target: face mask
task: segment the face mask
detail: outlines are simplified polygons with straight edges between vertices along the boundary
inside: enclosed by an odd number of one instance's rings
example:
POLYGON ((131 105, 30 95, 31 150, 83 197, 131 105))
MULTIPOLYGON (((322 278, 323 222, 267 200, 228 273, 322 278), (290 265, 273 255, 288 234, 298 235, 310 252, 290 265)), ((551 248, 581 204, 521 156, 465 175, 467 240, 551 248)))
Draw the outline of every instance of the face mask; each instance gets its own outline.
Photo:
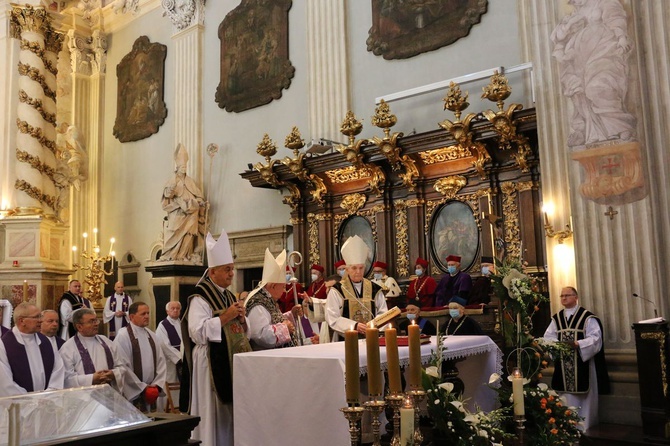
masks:
POLYGON ((460 310, 456 309, 451 309, 450 308, 449 313, 452 318, 458 318, 460 315, 460 310))
POLYGON ((407 319, 411 321, 416 319, 416 314, 411 313, 407 313, 406 318, 407 316, 407 319))
POLYGON ((481 270, 482 275, 489 275, 490 271, 488 266, 483 266, 481 270))
POLYGON ((340 269, 342 270, 338 270, 338 274, 342 277, 344 277, 346 270, 344 269, 340 269))
POLYGON ((422 276, 423 272, 423 269, 419 268, 418 267, 415 271, 415 274, 418 276, 422 276))
POLYGON ((286 281, 289 282, 292 277, 291 274, 286 274, 286 281))
POLYGON ((318 280, 318 275, 316 274, 312 274, 311 277, 312 281, 314 282, 318 280))
POLYGON ((456 273, 457 271, 457 267, 452 265, 447 267, 448 273, 452 275, 456 273))
POLYGON ((374 279, 377 280, 381 280, 383 276, 383 274, 381 273, 374 273, 374 279))

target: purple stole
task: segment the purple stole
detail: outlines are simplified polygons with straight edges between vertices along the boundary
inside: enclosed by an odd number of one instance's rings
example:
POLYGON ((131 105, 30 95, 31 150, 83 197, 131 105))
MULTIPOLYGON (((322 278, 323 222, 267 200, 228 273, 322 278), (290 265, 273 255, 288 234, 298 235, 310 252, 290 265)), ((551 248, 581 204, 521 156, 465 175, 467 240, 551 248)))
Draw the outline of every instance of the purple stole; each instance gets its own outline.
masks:
POLYGON ((9 331, 12 331, 4 326, 0 325, 0 337, 9 331))
MULTIPOLYGON (((34 389, 31 371, 26 350, 24 345, 18 342, 13 332, 9 331, 0 338, 4 345, 10 365, 13 380, 28 392, 32 392, 36 390, 41 391, 47 389, 34 389)), ((45 375, 45 385, 48 386, 54 365, 54 351, 51 343, 45 336, 40 333, 36 334, 40 342, 39 347, 42 359, 45 375)))
POLYGON ((174 349, 180 350, 181 343, 181 339, 178 334, 173 324, 170 323, 167 318, 160 322, 165 329, 167 333, 170 344, 174 349))
MULTIPOLYGON (((115 316, 109 321, 109 329, 110 339, 113 339, 116 333, 117 329, 115 325, 115 316)), ((129 300, 128 295, 124 293, 122 304, 122 311, 127 312, 129 305, 129 300)), ((117 301, 114 293, 110 298, 110 311, 116 312, 117 301)), ((123 317, 121 323, 121 328, 125 327, 128 323, 125 317, 123 317)))
POLYGON ((303 330, 303 332, 306 338, 310 338, 315 335, 314 334, 312 327, 307 317, 302 316, 301 318, 300 316, 301 323, 303 330))
MULTIPOLYGON (((79 338, 77 334, 74 338, 76 346, 80 355, 85 374, 92 374, 96 372, 95 368, 88 350, 84 347, 79 338)), ((105 352, 108 368, 109 371, 114 368, 114 363, 112 353, 107 344, 96 336, 95 337, 97 342, 99 342, 103 348, 105 352)))
POLYGON ((54 335, 55 342, 56 340, 57 349, 60 350, 63 345, 64 345, 65 341, 57 335, 55 337, 54 335))
MULTIPOLYGON (((134 333, 131 325, 127 325, 127 329, 131 343, 133 363, 133 371, 140 381, 144 381, 142 362, 142 356, 139 342, 134 333)), ((156 375, 157 359, 157 353, 155 343, 151 335, 148 335, 148 339, 153 355, 153 374, 156 375)))

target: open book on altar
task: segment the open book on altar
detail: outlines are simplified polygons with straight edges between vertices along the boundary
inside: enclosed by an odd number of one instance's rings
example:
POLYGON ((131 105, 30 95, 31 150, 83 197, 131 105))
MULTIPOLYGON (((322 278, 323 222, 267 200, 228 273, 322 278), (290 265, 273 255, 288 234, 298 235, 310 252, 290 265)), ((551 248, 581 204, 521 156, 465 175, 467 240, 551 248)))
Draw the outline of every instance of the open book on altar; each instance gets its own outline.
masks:
POLYGON ((375 317, 372 321, 374 327, 380 328, 392 321, 401 315, 401 310, 396 306, 389 310, 375 317))

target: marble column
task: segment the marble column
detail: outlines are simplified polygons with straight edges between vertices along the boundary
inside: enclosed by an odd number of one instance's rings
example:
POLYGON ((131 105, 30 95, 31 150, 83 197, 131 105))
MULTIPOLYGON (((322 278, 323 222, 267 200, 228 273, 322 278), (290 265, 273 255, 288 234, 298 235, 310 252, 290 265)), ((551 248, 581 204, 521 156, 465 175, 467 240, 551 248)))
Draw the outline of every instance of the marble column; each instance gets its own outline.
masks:
POLYGON ((349 83, 347 71, 346 31, 346 2, 340 2, 328 0, 311 0, 306 2, 307 18, 307 65, 309 84, 308 100, 309 114, 309 134, 311 138, 324 138, 340 142, 343 138, 339 130, 340 125, 350 107, 349 94, 349 83))

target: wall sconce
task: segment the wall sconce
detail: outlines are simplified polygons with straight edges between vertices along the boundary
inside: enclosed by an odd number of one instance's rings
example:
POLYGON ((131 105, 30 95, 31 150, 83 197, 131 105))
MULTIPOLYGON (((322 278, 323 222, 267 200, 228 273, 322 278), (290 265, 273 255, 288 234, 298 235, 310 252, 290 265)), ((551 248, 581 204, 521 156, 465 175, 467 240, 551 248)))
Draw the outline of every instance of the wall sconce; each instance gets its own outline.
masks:
POLYGON ((570 224, 566 224, 566 229, 561 231, 556 231, 553 226, 549 223, 548 214, 551 213, 553 214, 553 205, 548 203, 543 205, 542 210, 544 214, 544 225, 545 233, 546 237, 551 238, 556 238, 558 243, 562 245, 564 240, 569 238, 573 236, 573 231, 570 224))
POLYGON ((4 218, 13 214, 13 210, 9 208, 9 206, 6 200, 2 200, 2 203, 0 207, 0 220, 4 218))

